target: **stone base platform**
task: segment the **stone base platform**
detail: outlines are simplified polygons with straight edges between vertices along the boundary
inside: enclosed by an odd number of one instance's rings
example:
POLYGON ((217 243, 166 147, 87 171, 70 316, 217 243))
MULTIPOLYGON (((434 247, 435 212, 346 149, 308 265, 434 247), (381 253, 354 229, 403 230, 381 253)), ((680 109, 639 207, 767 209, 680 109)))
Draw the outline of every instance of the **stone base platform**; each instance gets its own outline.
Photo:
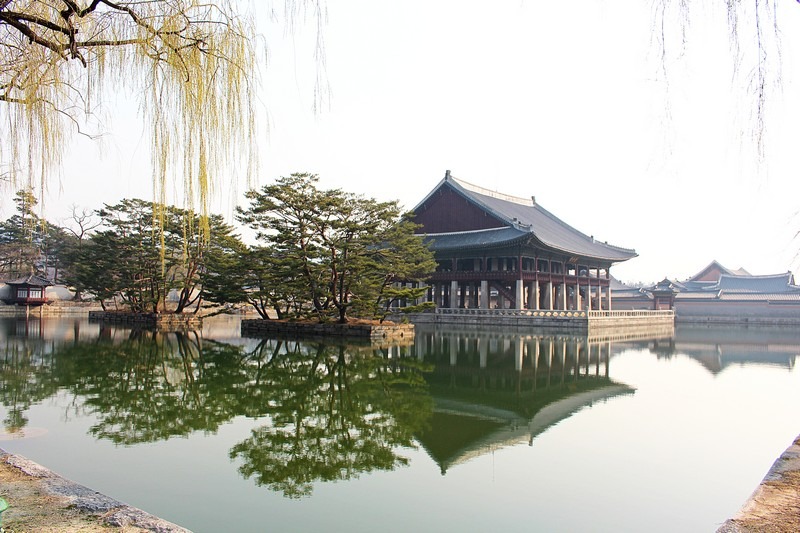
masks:
POLYGON ((202 319, 199 315, 187 314, 161 313, 145 313, 90 311, 89 316, 90 321, 102 322, 107 323, 125 325, 133 327, 150 328, 156 329, 162 331, 176 331, 196 329, 202 328, 202 319))
POLYGON ((409 319, 413 322, 421 324, 425 323, 486 326, 502 326, 546 329, 588 333, 607 332, 623 329, 632 329, 669 328, 674 327, 675 317, 673 311, 650 311, 646 310, 626 311, 594 311, 584 310, 570 311, 560 310, 462 309, 438 308, 432 313, 408 314, 409 319))
POLYGON ((241 321, 241 332, 243 336, 283 335, 293 337, 342 338, 371 341, 404 340, 413 340, 415 330, 413 324, 398 324, 390 323, 378 324, 356 323, 347 324, 329 323, 297 322, 279 320, 247 319, 241 321))

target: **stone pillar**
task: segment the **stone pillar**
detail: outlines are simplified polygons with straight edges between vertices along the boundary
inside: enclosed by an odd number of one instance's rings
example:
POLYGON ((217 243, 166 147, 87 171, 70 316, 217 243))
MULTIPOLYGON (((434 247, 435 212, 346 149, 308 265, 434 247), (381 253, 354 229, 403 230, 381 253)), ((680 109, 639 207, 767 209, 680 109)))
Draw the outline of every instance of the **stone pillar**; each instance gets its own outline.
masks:
POLYGON ((538 281, 533 281, 531 285, 533 304, 532 309, 536 310, 540 310, 540 289, 538 281))
POLYGON ((515 294, 516 304, 515 308, 518 310, 521 310, 525 308, 524 301, 524 283, 522 279, 518 279, 516 282, 516 287, 515 294))
POLYGON ((606 309, 610 311, 611 309, 612 311, 612 299, 611 288, 610 283, 607 288, 606 297, 606 309))
POLYGON ((602 286, 598 284, 597 289, 597 310, 603 310, 602 301, 602 286))
POLYGON ((592 299, 591 284, 589 281, 587 285, 586 297, 587 311, 591 311, 592 309, 592 299))
POLYGON ((561 294, 559 303, 560 309, 565 310, 568 308, 567 304, 568 292, 566 282, 562 282, 560 286, 561 290, 561 294))
POLYGON ((450 282, 449 308, 458 308, 458 296, 459 298, 458 291, 459 285, 457 281, 454 280, 450 282))
POLYGON ((548 310, 553 310, 553 285, 552 281, 548 281, 546 285, 546 300, 545 305, 548 310))
POLYGON ((489 285, 487 280, 482 280, 480 283, 480 308, 485 310, 489 309, 490 299, 489 285))

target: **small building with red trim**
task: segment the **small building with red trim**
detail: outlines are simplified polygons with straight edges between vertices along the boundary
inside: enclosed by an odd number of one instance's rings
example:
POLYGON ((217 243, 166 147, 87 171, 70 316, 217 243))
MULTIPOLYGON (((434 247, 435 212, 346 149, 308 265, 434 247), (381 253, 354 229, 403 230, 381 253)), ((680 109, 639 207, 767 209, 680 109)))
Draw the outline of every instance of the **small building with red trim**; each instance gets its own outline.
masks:
POLYGON ((47 303, 46 291, 47 287, 52 286, 53 282, 37 275, 31 274, 31 275, 4 282, 10 288, 4 300, 8 304, 26 305, 37 306, 47 303))

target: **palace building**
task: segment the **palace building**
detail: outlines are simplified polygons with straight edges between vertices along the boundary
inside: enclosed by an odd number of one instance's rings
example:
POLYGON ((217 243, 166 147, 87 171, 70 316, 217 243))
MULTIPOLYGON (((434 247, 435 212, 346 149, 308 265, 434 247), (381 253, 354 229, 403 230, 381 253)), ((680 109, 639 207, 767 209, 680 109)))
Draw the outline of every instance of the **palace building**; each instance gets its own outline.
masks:
POLYGON ((439 265, 430 280, 429 297, 440 308, 559 310, 611 310, 610 269, 612 265, 636 257, 636 251, 602 242, 573 228, 539 205, 534 198, 521 198, 498 193, 456 179, 447 171, 444 178, 412 211, 421 227, 418 231, 430 244, 439 265))

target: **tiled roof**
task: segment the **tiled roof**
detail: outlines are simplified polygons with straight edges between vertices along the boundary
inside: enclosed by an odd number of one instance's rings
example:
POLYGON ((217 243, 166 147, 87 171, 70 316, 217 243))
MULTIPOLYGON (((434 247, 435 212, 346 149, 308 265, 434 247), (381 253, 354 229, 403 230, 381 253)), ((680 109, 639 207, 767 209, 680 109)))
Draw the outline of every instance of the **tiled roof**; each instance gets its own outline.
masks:
POLYGON ((21 277, 13 280, 9 280, 4 283, 15 285, 27 284, 34 286, 40 286, 44 287, 48 286, 52 286, 54 282, 45 278, 33 274, 21 277))
POLYGON ((432 242, 431 249, 434 250, 468 248, 478 246, 490 246, 494 244, 510 242, 522 237, 528 235, 528 232, 512 227, 507 227, 486 230, 426 235, 425 241, 432 242))
POLYGON ((787 273, 782 274, 759 276, 755 276, 721 275, 717 284, 706 290, 720 290, 726 292, 744 292, 775 293, 788 292, 793 290, 791 283, 792 277, 791 273, 787 273))
POLYGON ((701 299, 708 300, 717 299, 719 292, 682 292, 675 296, 676 300, 681 299, 701 299))
POLYGON ((800 302, 800 292, 763 293, 728 293, 724 292, 719 294, 719 299, 729 301, 759 301, 782 302, 800 302))
POLYGON ((472 202, 491 212, 495 216, 509 225, 501 231, 483 232, 484 236, 466 235, 462 233, 430 236, 434 241, 433 250, 456 246, 467 246, 470 239, 489 239, 477 244, 500 244, 507 241, 517 239, 525 235, 532 236, 546 246, 579 256, 616 261, 625 261, 637 255, 634 250, 619 247, 595 240, 593 236, 588 236, 573 228, 539 205, 532 199, 523 199, 497 193, 457 180, 448 174, 435 190, 447 183, 460 194, 472 202))

